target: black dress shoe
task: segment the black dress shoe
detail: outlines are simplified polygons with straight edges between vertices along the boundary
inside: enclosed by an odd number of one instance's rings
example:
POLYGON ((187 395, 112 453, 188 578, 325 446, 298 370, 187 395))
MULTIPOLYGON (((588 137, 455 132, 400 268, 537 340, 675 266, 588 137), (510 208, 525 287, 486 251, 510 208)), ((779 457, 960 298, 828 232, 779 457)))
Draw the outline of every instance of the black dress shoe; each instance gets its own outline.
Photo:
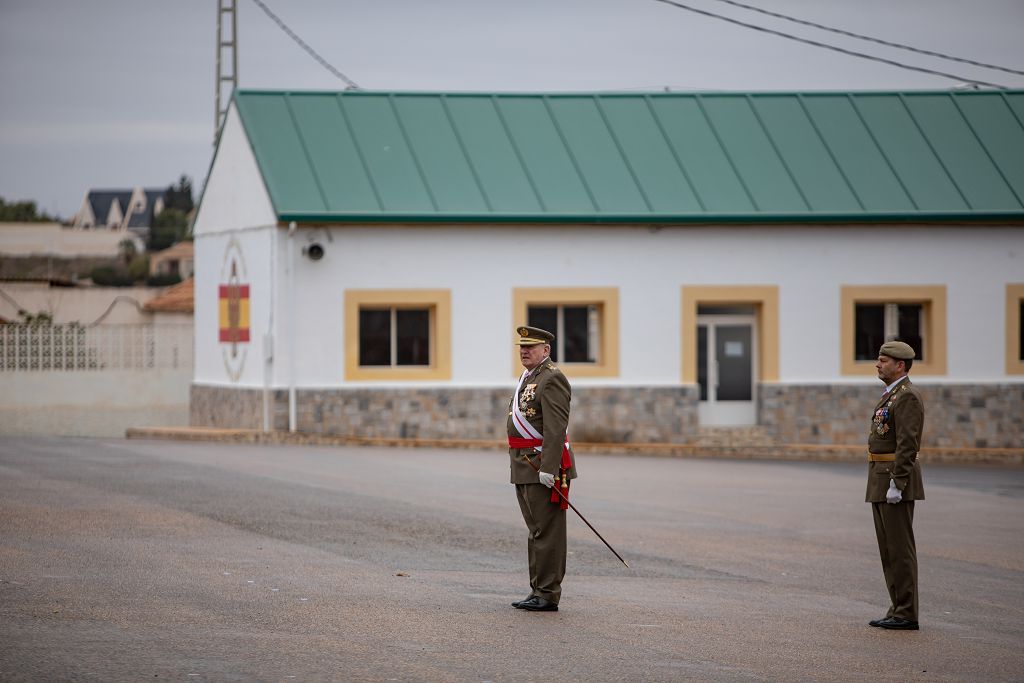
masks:
POLYGON ((530 611, 558 611, 558 605, 543 598, 538 596, 533 596, 525 601, 521 602, 518 608, 530 611))
POLYGON ((515 601, 511 603, 511 607, 512 606, 516 608, 521 608, 522 604, 532 599, 534 597, 532 594, 521 600, 515 601))
POLYGON ((879 619, 872 620, 868 622, 870 626, 875 627, 880 627, 883 621, 892 618, 887 616, 879 619))
POLYGON ((919 626, 918 622, 895 617, 890 617, 879 622, 878 626, 882 628, 894 630, 919 630, 919 626))

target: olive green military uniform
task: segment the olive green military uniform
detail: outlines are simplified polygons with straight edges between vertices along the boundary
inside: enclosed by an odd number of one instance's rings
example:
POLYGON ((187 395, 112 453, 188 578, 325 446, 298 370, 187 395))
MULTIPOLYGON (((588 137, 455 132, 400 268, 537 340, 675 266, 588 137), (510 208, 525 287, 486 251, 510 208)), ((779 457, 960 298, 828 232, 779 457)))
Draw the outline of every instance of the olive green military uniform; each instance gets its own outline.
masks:
MULTIPOLYGON (((533 448, 510 448, 511 483, 515 484, 518 501, 529 532, 528 555, 532 594, 558 605, 566 564, 566 511, 557 503, 551 502, 552 491, 539 482, 537 471, 526 462, 525 456, 543 472, 558 475, 570 414, 571 388, 563 373, 549 360, 544 360, 520 382, 519 394, 510 400, 507 427, 509 437, 520 437, 512 418, 512 403, 518 399, 523 416, 544 437, 540 454, 533 448)), ((575 461, 570 450, 572 465, 566 472, 566 479, 576 478, 575 461)))
POLYGON ((918 622, 918 581, 916 547, 913 529, 914 501, 925 499, 922 474, 918 456, 923 430, 924 410, 921 395, 905 376, 880 400, 875 409, 868 441, 869 461, 866 501, 872 504, 874 524, 885 581, 892 602, 887 616, 918 622), (902 494, 901 502, 893 504, 885 502, 891 478, 902 494), (871 460, 881 454, 881 459, 871 460))

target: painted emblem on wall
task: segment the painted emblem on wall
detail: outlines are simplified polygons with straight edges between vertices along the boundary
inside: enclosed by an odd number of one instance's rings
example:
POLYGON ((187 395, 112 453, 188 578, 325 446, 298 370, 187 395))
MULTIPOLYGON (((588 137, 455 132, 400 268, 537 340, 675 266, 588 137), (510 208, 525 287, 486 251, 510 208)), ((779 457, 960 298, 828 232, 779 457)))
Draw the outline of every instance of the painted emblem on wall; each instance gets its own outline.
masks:
POLYGON ((250 341, 250 292, 244 258, 239 243, 232 237, 227 246, 221 276, 221 283, 218 288, 219 326, 219 340, 227 373, 232 381, 238 381, 244 367, 248 345, 250 341))

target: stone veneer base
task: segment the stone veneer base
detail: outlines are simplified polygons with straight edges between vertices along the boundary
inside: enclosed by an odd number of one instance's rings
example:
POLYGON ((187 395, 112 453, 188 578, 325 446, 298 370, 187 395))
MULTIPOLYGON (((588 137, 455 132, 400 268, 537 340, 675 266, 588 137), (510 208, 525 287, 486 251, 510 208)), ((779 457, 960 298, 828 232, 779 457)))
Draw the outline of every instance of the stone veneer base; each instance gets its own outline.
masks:
MULTIPOLYGON (((296 427, 299 432, 327 435, 411 439, 505 439, 510 388, 373 388, 296 390, 296 427)), ((697 387, 656 388, 650 387, 583 388, 574 389, 570 433, 571 440, 618 443, 645 442, 684 443, 696 432, 697 387)), ((261 429, 263 425, 263 390, 238 388, 192 384, 189 423, 194 427, 261 429)), ((288 429, 287 391, 271 391, 273 430, 288 429)))
MULTIPOLYGON (((569 437, 575 442, 614 445, 712 446, 719 450, 768 449, 777 452, 784 444, 852 448, 866 443, 870 414, 880 393, 876 387, 865 385, 795 385, 767 384, 759 386, 758 426, 733 429, 699 427, 697 416, 697 387, 575 387, 569 437)), ((510 388, 374 388, 297 390, 297 431, 309 434, 372 439, 445 440, 504 440, 510 388)), ((927 406, 923 449, 1020 449, 1024 443, 1024 384, 918 385, 927 406)), ((194 427, 259 430, 263 427, 263 390, 194 384, 191 389, 190 424, 194 427)), ((287 391, 271 390, 273 430, 288 430, 287 391)))
MULTIPOLYGON (((993 384, 915 384, 924 400, 925 418, 922 448, 1024 448, 1024 384, 993 384)), ((758 419, 760 424, 771 429, 776 440, 788 443, 819 444, 866 444, 872 410, 881 396, 881 388, 871 385, 796 385, 764 384, 759 387, 758 419)))

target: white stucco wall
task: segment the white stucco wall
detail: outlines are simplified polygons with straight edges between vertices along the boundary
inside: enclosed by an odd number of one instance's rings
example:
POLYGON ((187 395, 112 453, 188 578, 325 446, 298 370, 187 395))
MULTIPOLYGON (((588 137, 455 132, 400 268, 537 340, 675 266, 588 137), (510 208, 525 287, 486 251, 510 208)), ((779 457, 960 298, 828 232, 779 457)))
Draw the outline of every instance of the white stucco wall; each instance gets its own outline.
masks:
POLYGON ((270 250, 278 222, 236 109, 233 104, 228 112, 222 135, 194 224, 195 266, 195 319, 196 339, 195 382, 259 387, 263 385, 263 335, 268 331, 270 291, 272 282, 270 250), (240 282, 250 285, 250 343, 238 346, 244 357, 232 359, 229 349, 218 342, 219 318, 218 287, 228 282, 227 271, 234 254, 240 254, 240 282), (240 372, 237 378, 232 378, 229 367, 240 372))
MULTIPOLYGON (((878 380, 840 374, 840 286, 845 285, 945 285, 947 289, 947 375, 917 379, 921 382, 1016 381, 1005 376, 1005 284, 1024 280, 1024 230, 1018 228, 824 227, 717 227, 649 229, 617 227, 370 227, 323 229, 299 229, 294 239, 295 287, 296 384, 301 387, 335 387, 344 385, 344 293, 346 289, 450 289, 452 294, 452 380, 445 385, 501 385, 511 378, 512 313, 512 290, 517 287, 618 287, 620 299, 620 376, 616 379, 573 379, 578 384, 677 385, 681 377, 681 287, 685 285, 778 285, 781 383, 873 383, 878 380), (327 248, 324 258, 316 263, 300 255, 301 246, 314 237, 327 248)), ((274 315, 277 353, 273 383, 280 388, 288 384, 287 229, 274 229, 278 299, 274 315)), ((219 383, 215 326, 215 294, 197 295, 197 351, 197 380, 219 383)), ((266 297, 270 284, 252 276, 253 358, 258 358, 259 335, 268 318, 266 297)), ((252 274, 270 255, 264 231, 239 233, 252 274)), ((225 238, 210 239, 203 242, 205 268, 215 269, 225 250, 225 238)), ((256 387, 263 383, 259 363, 251 363, 239 383, 256 387)))
POLYGON ((225 123, 206 184, 200 202, 200 206, 193 228, 193 234, 197 237, 206 234, 276 224, 276 216, 236 109, 233 102, 227 113, 225 123))
POLYGON ((244 386, 263 386, 263 336, 268 330, 272 279, 270 273, 270 250, 272 238, 277 229, 269 225, 262 229, 220 234, 205 234, 201 239, 197 239, 194 307, 196 340, 195 381, 202 383, 226 383, 244 386), (239 282, 250 286, 250 342, 238 345, 238 353, 245 355, 232 360, 230 345, 219 343, 219 285, 228 283, 231 258, 236 258, 239 268, 239 282), (231 380, 229 368, 239 373, 238 379, 231 380))
POLYGON ((823 382, 864 381, 840 375, 840 285, 947 285, 948 375, 939 381, 1004 380, 1005 284, 1024 280, 1024 230, 1001 228, 895 228, 818 226, 791 228, 746 228, 726 227, 665 229, 565 227, 387 228, 333 229, 334 242, 321 262, 297 259, 298 337, 308 343, 301 349, 297 370, 299 385, 338 385, 342 376, 343 298, 344 288, 448 288, 452 290, 453 384, 489 384, 508 382, 513 287, 619 287, 621 370, 619 380, 593 379, 588 383, 675 384, 680 379, 681 286, 686 285, 778 285, 780 303, 780 382, 823 382))

